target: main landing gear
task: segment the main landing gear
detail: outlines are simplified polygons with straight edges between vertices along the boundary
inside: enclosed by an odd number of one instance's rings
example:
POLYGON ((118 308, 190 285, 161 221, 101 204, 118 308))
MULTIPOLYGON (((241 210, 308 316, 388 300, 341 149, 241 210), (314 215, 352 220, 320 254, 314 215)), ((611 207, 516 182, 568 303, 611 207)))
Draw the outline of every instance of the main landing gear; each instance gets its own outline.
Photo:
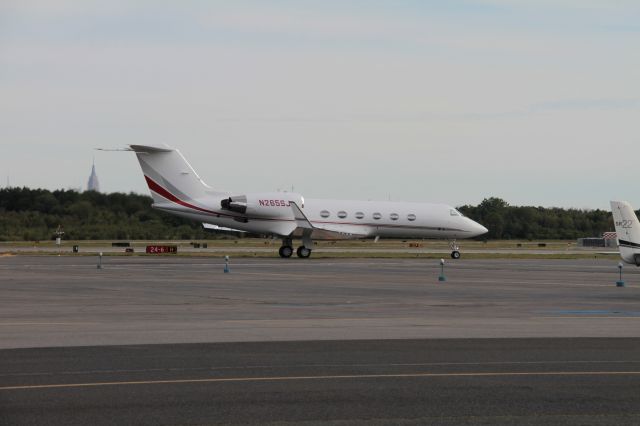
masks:
MULTIPOLYGON (((280 257, 285 258, 290 258, 293 254, 294 250, 293 247, 293 243, 291 239, 288 238, 283 240, 283 245, 280 247, 279 252, 280 257)), ((299 247, 296 251, 296 253, 299 258, 309 258, 311 254, 312 250, 308 248, 303 239, 303 245, 299 247)))
POLYGON ((459 246, 457 244, 455 240, 454 240, 450 242, 450 247, 452 251, 450 255, 452 259, 459 259, 461 256, 461 254, 459 250, 459 246))
POLYGON ((282 245, 284 246, 280 247, 279 252, 280 257, 285 258, 289 258, 292 256, 293 252, 293 248, 289 245, 282 245))
POLYGON ((297 256, 301 258, 309 258, 311 254, 311 249, 309 249, 304 246, 300 246, 297 250, 297 256))

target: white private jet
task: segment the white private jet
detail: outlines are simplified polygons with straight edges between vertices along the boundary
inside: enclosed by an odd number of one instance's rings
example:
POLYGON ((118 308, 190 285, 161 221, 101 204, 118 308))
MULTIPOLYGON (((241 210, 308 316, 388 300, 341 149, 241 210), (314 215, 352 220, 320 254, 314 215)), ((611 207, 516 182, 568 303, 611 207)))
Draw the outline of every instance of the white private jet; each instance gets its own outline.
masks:
POLYGON ((640 267, 640 223, 632 207, 628 202, 622 201, 612 201, 610 202, 621 258, 627 263, 634 264, 640 267))
POLYGON ((453 240, 451 258, 457 259, 461 256, 454 239, 476 237, 489 231, 485 227, 464 216, 452 207, 441 204, 304 199, 300 194, 289 192, 233 193, 213 189, 202 180, 178 150, 165 146, 130 145, 128 150, 136 153, 154 202, 153 207, 185 218, 201 222, 210 229, 234 230, 269 235, 281 238, 283 243, 279 250, 280 257, 289 258, 293 253, 293 238, 301 238, 302 243, 297 250, 297 256, 307 259, 311 253, 314 239, 380 238, 436 238, 453 240))

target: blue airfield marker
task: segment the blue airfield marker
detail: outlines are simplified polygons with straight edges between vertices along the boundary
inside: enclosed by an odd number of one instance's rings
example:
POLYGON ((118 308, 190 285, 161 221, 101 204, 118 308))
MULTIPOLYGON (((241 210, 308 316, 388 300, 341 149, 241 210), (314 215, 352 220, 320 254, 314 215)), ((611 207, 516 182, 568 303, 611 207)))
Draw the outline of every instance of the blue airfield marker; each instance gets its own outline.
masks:
POLYGON ((623 280, 622 275, 623 263, 621 262, 618 263, 619 275, 619 279, 616 283, 616 286, 619 287, 625 287, 625 283, 623 280))
POLYGON ((439 282, 445 282, 446 280, 446 278, 444 274, 444 267, 445 261, 444 259, 440 259, 440 261, 441 271, 439 276, 438 279, 439 282))

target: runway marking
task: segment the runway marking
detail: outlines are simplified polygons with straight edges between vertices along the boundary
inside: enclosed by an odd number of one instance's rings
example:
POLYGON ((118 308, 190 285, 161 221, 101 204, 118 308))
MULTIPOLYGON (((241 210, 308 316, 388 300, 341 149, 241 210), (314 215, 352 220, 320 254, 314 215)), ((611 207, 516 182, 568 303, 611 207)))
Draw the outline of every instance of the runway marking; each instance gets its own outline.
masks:
POLYGON ((426 378, 489 377, 508 377, 563 376, 626 376, 631 375, 636 376, 640 375, 640 371, 601 371, 583 372, 559 371, 557 372, 494 372, 462 373, 422 373, 388 374, 340 375, 310 376, 285 376, 263 377, 242 377, 198 379, 155 380, 139 381, 101 382, 65 384, 33 385, 24 385, 0 387, 0 391, 47 389, 79 388, 96 387, 119 386, 177 384, 220 383, 264 382, 273 381, 308 381, 331 380, 360 379, 426 378))
POLYGON ((37 325, 90 325, 94 325, 99 323, 89 323, 85 322, 81 323, 73 322, 22 322, 18 322, 14 323, 0 323, 0 326, 14 326, 37 325))
POLYGON ((504 361, 482 362, 444 362, 410 363, 390 363, 386 364, 372 363, 322 364, 324 363, 308 364, 276 365, 219 366, 213 367, 176 367, 141 369, 90 370, 47 372, 12 373, 0 374, 0 378, 5 377, 31 377, 42 376, 104 374, 141 373, 172 372, 194 372, 230 370, 248 370, 289 368, 293 369, 306 368, 345 368, 394 367, 429 367, 490 366, 502 366, 543 365, 602 364, 638 364, 640 361, 630 360, 587 360, 585 361, 504 361))
POLYGON ((621 314, 620 316, 591 316, 587 315, 573 316, 540 316, 534 318, 547 319, 634 319, 636 320, 640 319, 640 316, 630 316, 621 314))

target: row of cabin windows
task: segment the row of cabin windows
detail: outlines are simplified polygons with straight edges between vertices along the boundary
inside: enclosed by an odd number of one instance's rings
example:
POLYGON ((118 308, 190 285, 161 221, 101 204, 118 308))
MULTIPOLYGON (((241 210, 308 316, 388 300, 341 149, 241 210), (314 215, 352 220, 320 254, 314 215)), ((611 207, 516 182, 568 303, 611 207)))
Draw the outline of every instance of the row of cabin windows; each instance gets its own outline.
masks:
MULTIPOLYGON (((338 218, 343 219, 347 218, 348 215, 346 211, 339 211, 337 214, 338 218)), ((321 217, 326 218, 330 217, 330 213, 327 209, 320 212, 321 217)), ((373 220, 379 220, 382 218, 382 214, 378 212, 372 214, 373 220)), ((363 212, 356 212, 354 216, 358 219, 364 219, 365 215, 363 212)), ((396 213, 391 213, 389 217, 392 220, 398 220, 400 216, 396 213)), ((412 221, 416 220, 416 214, 407 214, 407 220, 412 221)))

